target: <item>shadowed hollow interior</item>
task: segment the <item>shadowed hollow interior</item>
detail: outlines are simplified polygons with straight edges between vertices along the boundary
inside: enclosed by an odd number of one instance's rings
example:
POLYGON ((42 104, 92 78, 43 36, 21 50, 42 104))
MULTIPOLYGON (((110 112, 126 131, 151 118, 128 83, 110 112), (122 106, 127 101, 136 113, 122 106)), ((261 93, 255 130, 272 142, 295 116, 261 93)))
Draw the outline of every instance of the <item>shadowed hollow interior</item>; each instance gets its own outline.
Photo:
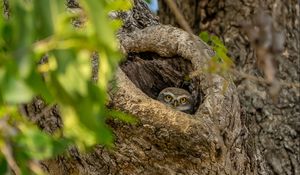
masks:
POLYGON ((191 93, 195 101, 194 112, 199 106, 203 100, 204 95, 200 89, 200 80, 196 78, 190 79, 188 75, 192 70, 192 66, 190 62, 178 56, 170 58, 161 57, 154 53, 145 52, 147 53, 132 53, 128 54, 126 61, 121 64, 121 68, 135 85, 151 98, 156 99, 160 91, 168 87, 176 87, 185 89, 191 93))

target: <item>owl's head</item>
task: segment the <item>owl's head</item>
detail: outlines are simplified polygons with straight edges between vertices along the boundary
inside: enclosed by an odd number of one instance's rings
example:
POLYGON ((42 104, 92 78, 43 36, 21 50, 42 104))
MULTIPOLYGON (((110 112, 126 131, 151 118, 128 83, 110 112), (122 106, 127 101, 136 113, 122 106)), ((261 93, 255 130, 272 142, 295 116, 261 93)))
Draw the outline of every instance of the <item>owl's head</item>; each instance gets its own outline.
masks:
POLYGON ((191 113, 193 109, 194 103, 194 101, 191 94, 187 91, 183 89, 179 88, 171 87, 170 87, 163 89, 159 94, 157 98, 157 100, 158 100, 171 107, 177 110, 184 112, 191 113))

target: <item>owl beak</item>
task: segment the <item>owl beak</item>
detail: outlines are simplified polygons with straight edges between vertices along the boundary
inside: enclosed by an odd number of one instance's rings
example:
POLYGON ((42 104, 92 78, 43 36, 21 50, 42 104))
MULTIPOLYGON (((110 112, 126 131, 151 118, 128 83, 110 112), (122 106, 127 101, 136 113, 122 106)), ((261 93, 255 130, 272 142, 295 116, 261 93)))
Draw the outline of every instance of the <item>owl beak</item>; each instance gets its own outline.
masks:
POLYGON ((174 100, 173 105, 173 107, 177 107, 178 105, 178 101, 176 100, 174 100))

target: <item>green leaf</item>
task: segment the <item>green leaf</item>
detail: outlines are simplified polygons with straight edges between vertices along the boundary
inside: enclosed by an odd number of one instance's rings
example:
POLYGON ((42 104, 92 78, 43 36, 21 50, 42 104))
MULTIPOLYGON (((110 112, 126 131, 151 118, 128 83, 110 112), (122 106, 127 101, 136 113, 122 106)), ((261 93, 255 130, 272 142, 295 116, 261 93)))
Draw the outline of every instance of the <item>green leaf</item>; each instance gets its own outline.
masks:
POLYGON ((4 101, 9 102, 7 103, 15 104, 28 102, 32 99, 33 95, 33 94, 32 90, 28 87, 24 81, 17 79, 16 79, 12 77, 8 77, 9 79, 5 82, 6 84, 2 87, 3 93, 3 97, 4 101))
POLYGON ((114 39, 115 37, 113 31, 108 27, 107 26, 109 22, 108 23, 107 15, 103 13, 104 9, 103 4, 103 2, 96 0, 92 0, 88 1, 82 1, 82 3, 84 6, 87 12, 92 12, 88 14, 91 21, 91 25, 93 26, 95 30, 94 30, 96 37, 98 43, 99 41, 99 45, 103 45, 107 47, 110 47, 110 49, 113 49, 116 43, 114 39))
POLYGON ((227 63, 225 64, 229 66, 227 67, 234 66, 234 63, 231 58, 226 55, 227 56, 223 57, 224 64, 225 63, 227 63))
POLYGON ((2 155, 1 153, 0 155, 0 174, 4 175, 8 173, 8 164, 6 160, 2 155))
POLYGON ((25 154, 28 158, 41 160, 52 157, 53 156, 63 152, 66 149, 70 142, 69 140, 61 138, 56 138, 47 134, 39 129, 35 126, 31 125, 26 125, 23 123, 20 127, 21 133, 16 137, 14 141, 16 142, 16 149, 19 149, 26 150, 25 154))
POLYGON ((122 112, 114 110, 109 110, 108 113, 109 116, 113 118, 118 119, 122 121, 124 121, 131 124, 136 124, 138 120, 133 116, 128 114, 126 114, 122 112))
POLYGON ((1 32, 1 36, 3 37, 1 37, 7 46, 11 46, 11 44, 13 41, 14 32, 14 28, 12 27, 13 26, 6 23, 3 23, 2 29, 1 32))
POLYGON ((58 155, 66 151, 69 146, 71 145, 72 141, 72 140, 65 138, 62 138, 58 139, 54 139, 52 142, 53 148, 52 152, 53 150, 53 153, 51 157, 57 156, 58 155))
POLYGON ((55 3, 55 0, 51 0, 53 1, 51 2, 48 0, 34 0, 33 3, 34 6, 33 11, 35 22, 34 21, 35 33, 37 34, 36 38, 38 39, 48 37, 53 34, 54 30, 53 22, 54 20, 51 11, 52 4, 55 3))
POLYGON ((86 96, 88 92, 87 91, 87 80, 88 82, 91 76, 91 67, 89 59, 89 55, 85 55, 85 57, 80 55, 78 59, 69 59, 64 71, 58 75, 58 79, 63 88, 71 95, 74 94, 79 94, 83 96, 86 96))
POLYGON ((33 70, 26 80, 26 82, 31 89, 32 90, 36 93, 35 94, 39 95, 48 103, 53 103, 54 99, 53 95, 51 93, 43 80, 41 75, 40 75, 34 70, 33 70))
MULTIPOLYGON (((14 140, 14 155, 23 174, 34 174, 27 161, 51 157, 64 150, 69 143, 76 143, 81 149, 100 143, 112 147, 114 137, 110 128, 106 124, 106 120, 109 116, 131 123, 135 123, 135 118, 117 111, 108 112, 106 108, 107 86, 122 56, 119 52, 118 44, 115 34, 122 24, 121 20, 114 20, 108 19, 108 11, 123 10, 131 8, 131 1, 121 0, 98 1, 100 0, 81 1, 83 13, 73 15, 67 12, 65 6, 65 1, 57 0, 14 1, 10 1, 11 17, 8 21, 0 20, 0 34, 4 37, 0 37, 0 104, 6 103, 11 107, 0 108, 1 117, 9 115, 21 132, 14 140), (64 124, 64 136, 67 139, 53 138, 26 122, 17 109, 18 105, 28 102, 32 97, 37 95, 41 96, 48 103, 59 103, 64 124), (96 84, 91 82, 91 70, 90 55, 93 51, 99 53, 99 80, 96 84), (88 19, 83 28, 75 28, 70 24, 74 16, 81 18, 81 14, 88 19), (37 64, 43 55, 49 55, 48 59, 45 64, 37 64)), ((0 142, 4 139, 0 138, 0 142)))
POLYGON ((64 133, 65 137, 69 138, 73 138, 76 144, 79 148, 80 150, 84 150, 87 146, 91 146, 95 144, 97 140, 96 133, 91 130, 85 126, 80 121, 78 116, 77 115, 75 110, 70 107, 64 107, 63 109, 62 107, 62 112, 64 124, 64 133))
POLYGON ((205 32, 202 32, 199 34, 200 40, 201 38, 204 42, 208 43, 209 39, 210 41, 210 37, 208 33, 208 32, 204 31, 205 32))
POLYGON ((22 135, 19 136, 17 142, 18 143, 18 147, 22 149, 27 150, 26 154, 31 158, 35 158, 40 160, 51 157, 53 154, 53 147, 52 140, 49 135, 47 135, 39 130, 35 128, 22 128, 22 135))
POLYGON ((227 49, 223 43, 217 36, 213 35, 211 36, 211 40, 216 47, 222 49, 223 52, 227 53, 227 49))
POLYGON ((112 1, 106 5, 105 9, 107 12, 114 11, 124 11, 129 10, 132 6, 132 5, 131 1, 125 0, 114 0, 112 1))

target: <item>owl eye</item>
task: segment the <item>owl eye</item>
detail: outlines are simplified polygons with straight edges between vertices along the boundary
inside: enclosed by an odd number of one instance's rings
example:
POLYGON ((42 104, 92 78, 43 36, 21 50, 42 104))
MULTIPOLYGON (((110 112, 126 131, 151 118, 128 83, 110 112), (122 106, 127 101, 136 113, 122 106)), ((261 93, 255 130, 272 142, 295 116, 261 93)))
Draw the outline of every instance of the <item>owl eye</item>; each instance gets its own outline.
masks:
POLYGON ((167 95, 164 97, 165 101, 171 101, 172 97, 169 95, 167 95))
POLYGON ((188 98, 184 97, 180 99, 180 103, 183 104, 187 103, 187 99, 188 98))

